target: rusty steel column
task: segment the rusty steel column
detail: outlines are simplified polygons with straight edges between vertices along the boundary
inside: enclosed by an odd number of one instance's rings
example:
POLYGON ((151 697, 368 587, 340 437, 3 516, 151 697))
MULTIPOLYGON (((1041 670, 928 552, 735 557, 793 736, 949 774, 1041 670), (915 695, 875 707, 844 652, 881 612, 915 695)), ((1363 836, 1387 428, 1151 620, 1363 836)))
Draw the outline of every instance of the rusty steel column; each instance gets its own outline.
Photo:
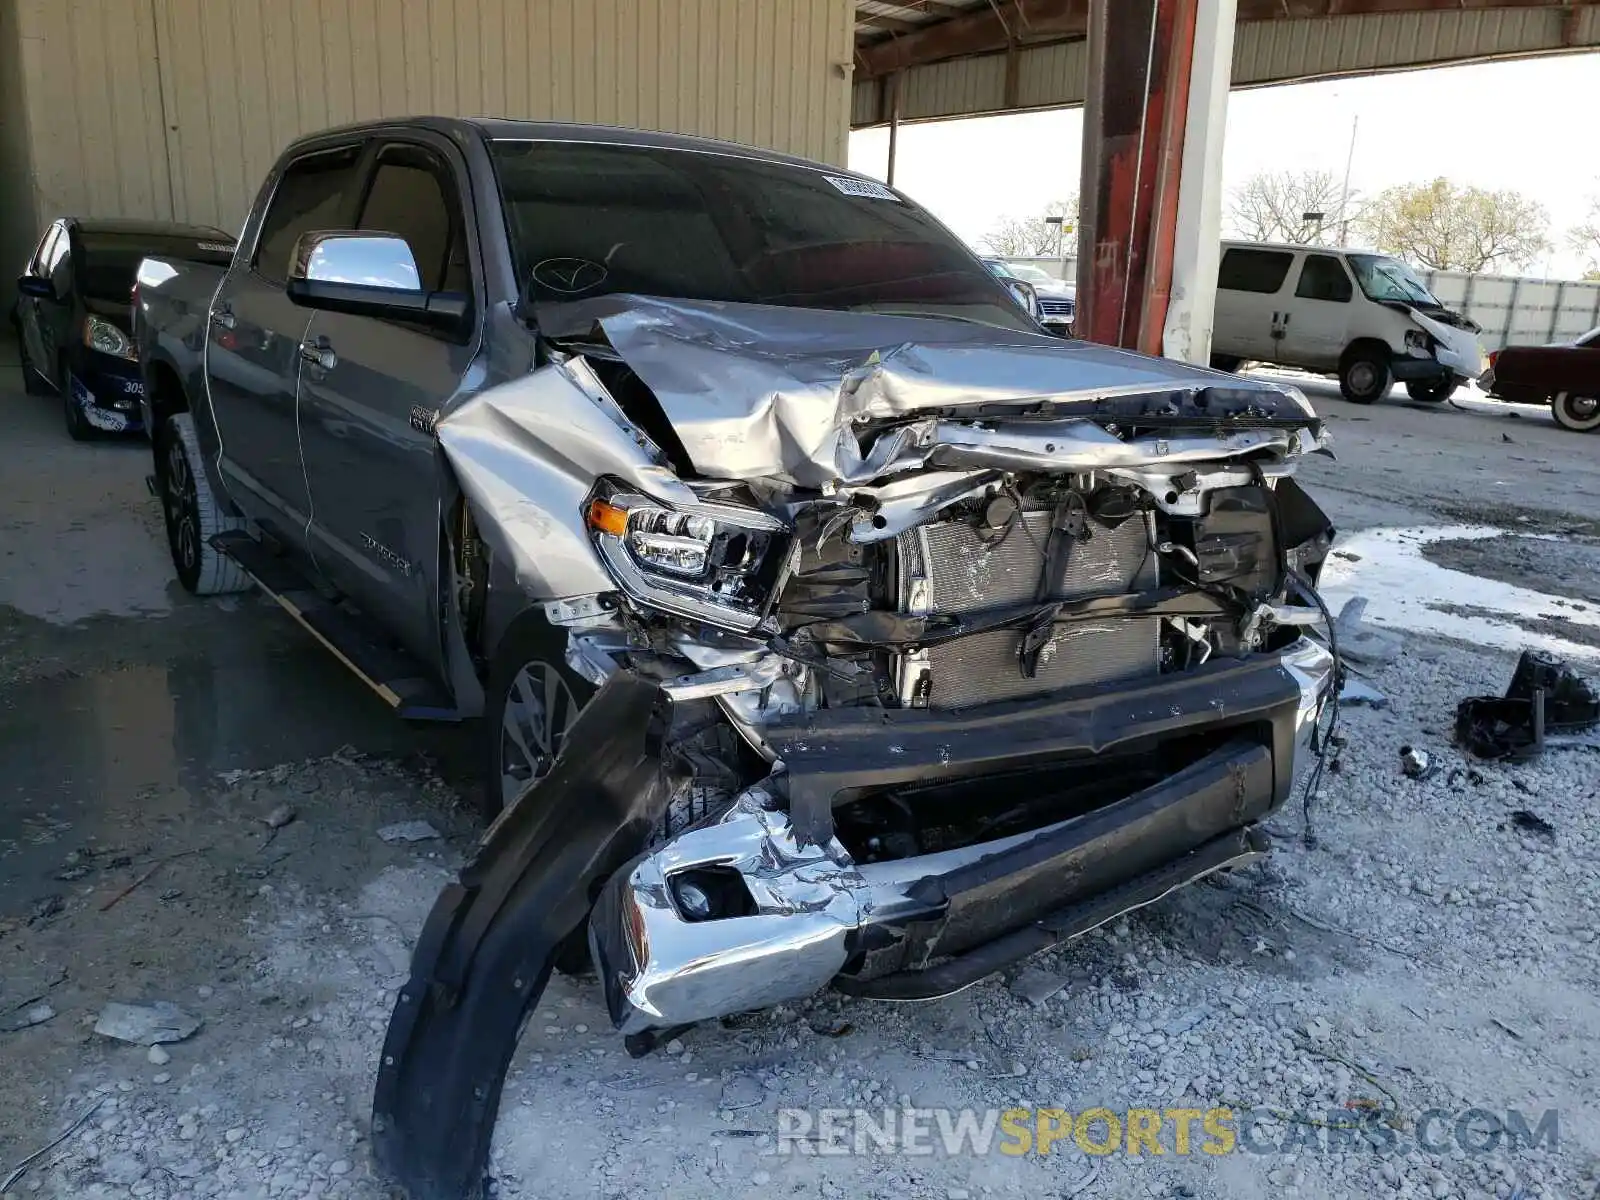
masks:
POLYGON ((1172 285, 1174 245, 1199 0, 1090 0, 1088 31, 1088 84, 1084 118, 1076 329, 1080 338, 1161 355, 1164 324, 1172 285))

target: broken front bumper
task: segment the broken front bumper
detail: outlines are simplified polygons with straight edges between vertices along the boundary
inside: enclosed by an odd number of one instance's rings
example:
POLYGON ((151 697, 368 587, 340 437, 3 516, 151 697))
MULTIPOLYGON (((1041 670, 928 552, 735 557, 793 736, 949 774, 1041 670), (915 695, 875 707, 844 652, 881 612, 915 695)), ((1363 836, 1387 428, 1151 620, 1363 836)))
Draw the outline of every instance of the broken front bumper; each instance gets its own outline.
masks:
POLYGON ((1277 656, 1222 664, 1092 695, 950 715, 921 711, 833 710, 767 729, 784 769, 744 794, 720 822, 687 832, 610 877, 590 920, 590 941, 613 1021, 626 1034, 666 1028, 797 999, 832 984, 855 994, 891 999, 927 999, 969 984, 1011 962, 1092 928, 1212 872, 1250 861, 1266 849, 1253 824, 1286 799, 1333 672, 1330 654, 1304 639, 1277 656), (1030 832, 942 853, 857 865, 832 832, 832 807, 840 795, 926 780, 979 777, 1023 766, 1126 751, 1196 734, 1215 735, 1216 747, 1168 777, 1092 812, 1030 832), (737 876, 740 915, 695 918, 685 911, 676 881, 737 876))

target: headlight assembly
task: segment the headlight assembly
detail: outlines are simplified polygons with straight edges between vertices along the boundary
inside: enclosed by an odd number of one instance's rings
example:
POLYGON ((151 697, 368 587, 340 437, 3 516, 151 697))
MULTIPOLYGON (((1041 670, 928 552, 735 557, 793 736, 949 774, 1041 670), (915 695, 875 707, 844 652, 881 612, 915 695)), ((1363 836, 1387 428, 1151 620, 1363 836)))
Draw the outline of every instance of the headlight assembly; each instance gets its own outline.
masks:
POLYGON ((788 526, 778 518, 746 506, 707 501, 673 505, 603 484, 586 504, 585 519, 600 554, 620 588, 638 603, 739 631, 752 629, 762 621, 788 545, 788 526))
POLYGON ((1433 340, 1426 331, 1419 329, 1410 329, 1405 331, 1404 337, 1407 350, 1410 354, 1425 356, 1431 351, 1433 340))
POLYGON ((92 350, 131 361, 137 361, 137 352, 131 340, 117 326, 90 314, 84 324, 83 343, 92 350))

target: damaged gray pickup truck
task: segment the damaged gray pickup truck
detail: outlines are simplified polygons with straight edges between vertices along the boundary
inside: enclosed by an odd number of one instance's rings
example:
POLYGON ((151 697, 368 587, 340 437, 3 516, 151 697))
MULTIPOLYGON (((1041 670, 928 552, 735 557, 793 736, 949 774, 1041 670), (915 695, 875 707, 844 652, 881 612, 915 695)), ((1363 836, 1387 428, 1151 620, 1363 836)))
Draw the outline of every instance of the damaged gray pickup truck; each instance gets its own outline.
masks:
POLYGON ((474 858, 436 902, 397 1002, 378 1073, 372 1135, 381 1166, 417 1200, 480 1195, 504 1071, 552 970, 597 972, 612 1019, 635 1053, 682 1026, 835 988, 868 999, 940 997, 1267 848, 1258 822, 1285 801, 1333 686, 1333 656, 1309 631, 1327 617, 1314 585, 1333 530, 1290 475, 1324 434, 1297 390, 1049 336, 968 250, 908 199, 866 177, 745 147, 615 129, 432 119, 340 129, 293 145, 266 183, 227 272, 147 259, 136 302, 159 494, 180 579, 199 593, 259 582, 407 717, 484 717, 487 809, 498 813, 474 858))

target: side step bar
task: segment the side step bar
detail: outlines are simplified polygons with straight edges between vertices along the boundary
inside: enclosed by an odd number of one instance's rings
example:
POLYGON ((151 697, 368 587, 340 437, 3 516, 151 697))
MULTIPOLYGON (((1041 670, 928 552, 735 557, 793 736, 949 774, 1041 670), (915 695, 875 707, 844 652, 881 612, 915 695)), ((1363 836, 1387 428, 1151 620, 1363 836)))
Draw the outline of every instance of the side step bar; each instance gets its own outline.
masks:
POLYGON ((255 583, 405 720, 452 722, 463 719, 449 696, 409 653, 376 637, 348 611, 326 600, 290 565, 244 531, 227 531, 211 538, 212 546, 235 562, 255 583))

